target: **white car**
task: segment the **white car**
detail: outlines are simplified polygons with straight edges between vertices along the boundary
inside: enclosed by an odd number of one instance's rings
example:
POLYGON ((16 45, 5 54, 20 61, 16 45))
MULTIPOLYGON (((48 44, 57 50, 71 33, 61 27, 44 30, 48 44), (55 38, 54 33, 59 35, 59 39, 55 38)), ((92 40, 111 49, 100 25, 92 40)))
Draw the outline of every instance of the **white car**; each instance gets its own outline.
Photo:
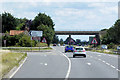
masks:
POLYGON ((120 46, 117 46, 117 50, 120 50, 120 46))
POLYGON ((86 57, 86 52, 84 48, 82 47, 75 47, 73 53, 73 57, 78 56, 82 56, 86 57))
POLYGON ((107 45, 103 45, 102 44, 101 49, 107 49, 107 45))

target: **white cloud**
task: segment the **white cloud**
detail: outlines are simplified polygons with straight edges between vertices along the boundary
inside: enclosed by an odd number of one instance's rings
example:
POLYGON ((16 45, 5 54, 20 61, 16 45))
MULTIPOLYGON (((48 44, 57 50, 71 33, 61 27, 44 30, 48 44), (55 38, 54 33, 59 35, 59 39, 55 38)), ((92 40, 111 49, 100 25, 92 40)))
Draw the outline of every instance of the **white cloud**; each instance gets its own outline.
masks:
POLYGON ((34 19, 34 17, 38 14, 34 12, 23 12, 21 13, 17 13, 15 16, 19 18, 25 18, 26 17, 28 19, 34 19), (22 15, 21 16, 21 14, 22 14, 22 15))

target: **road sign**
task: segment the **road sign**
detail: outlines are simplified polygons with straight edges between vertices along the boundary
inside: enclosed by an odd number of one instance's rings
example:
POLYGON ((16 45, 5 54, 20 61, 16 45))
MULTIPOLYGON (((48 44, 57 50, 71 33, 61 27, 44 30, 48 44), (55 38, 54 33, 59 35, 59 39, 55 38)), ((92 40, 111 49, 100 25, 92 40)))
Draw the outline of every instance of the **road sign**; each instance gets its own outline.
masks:
POLYGON ((40 40, 40 37, 32 37, 32 40, 40 40))
POLYGON ((43 37, 42 43, 47 43, 46 39, 44 38, 43 37))
POLYGON ((91 43, 93 44, 97 44, 98 43, 96 39, 97 38, 94 38, 91 43))
POLYGON ((31 36, 34 37, 42 37, 43 33, 43 31, 30 31, 31 36))

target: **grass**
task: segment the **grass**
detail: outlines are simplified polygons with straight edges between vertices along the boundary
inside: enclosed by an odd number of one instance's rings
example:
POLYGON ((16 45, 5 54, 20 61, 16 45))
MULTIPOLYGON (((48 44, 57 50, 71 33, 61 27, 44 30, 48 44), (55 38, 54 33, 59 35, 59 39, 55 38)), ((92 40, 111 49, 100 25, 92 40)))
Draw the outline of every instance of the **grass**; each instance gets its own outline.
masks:
POLYGON ((50 50, 53 49, 49 47, 45 48, 38 48, 40 47, 36 48, 32 47, 33 48, 29 47, 31 48, 14 48, 2 49, 5 50, 14 50, 25 51, 38 50, 50 50))
POLYGON ((111 51, 107 52, 109 51, 103 50, 92 50, 90 51, 96 52, 109 54, 120 55, 120 54, 115 53, 111 51))
POLYGON ((14 53, 16 52, 12 53, 11 52, 7 53, 0 53, 0 56, 1 60, 0 64, 2 67, 0 68, 2 68, 0 72, 3 73, 1 75, 2 77, 6 74, 15 66, 19 66, 19 62, 24 59, 27 55, 26 53, 14 53))

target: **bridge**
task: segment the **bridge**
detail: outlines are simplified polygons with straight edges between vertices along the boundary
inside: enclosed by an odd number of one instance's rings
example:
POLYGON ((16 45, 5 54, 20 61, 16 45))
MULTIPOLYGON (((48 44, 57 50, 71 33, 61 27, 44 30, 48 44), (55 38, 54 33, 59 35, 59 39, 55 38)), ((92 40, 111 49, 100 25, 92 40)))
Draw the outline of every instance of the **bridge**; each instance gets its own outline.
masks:
POLYGON ((96 38, 98 42, 98 46, 100 43, 100 36, 106 33, 106 31, 55 31, 55 35, 69 35, 70 39, 71 37, 71 35, 95 35, 96 38))

